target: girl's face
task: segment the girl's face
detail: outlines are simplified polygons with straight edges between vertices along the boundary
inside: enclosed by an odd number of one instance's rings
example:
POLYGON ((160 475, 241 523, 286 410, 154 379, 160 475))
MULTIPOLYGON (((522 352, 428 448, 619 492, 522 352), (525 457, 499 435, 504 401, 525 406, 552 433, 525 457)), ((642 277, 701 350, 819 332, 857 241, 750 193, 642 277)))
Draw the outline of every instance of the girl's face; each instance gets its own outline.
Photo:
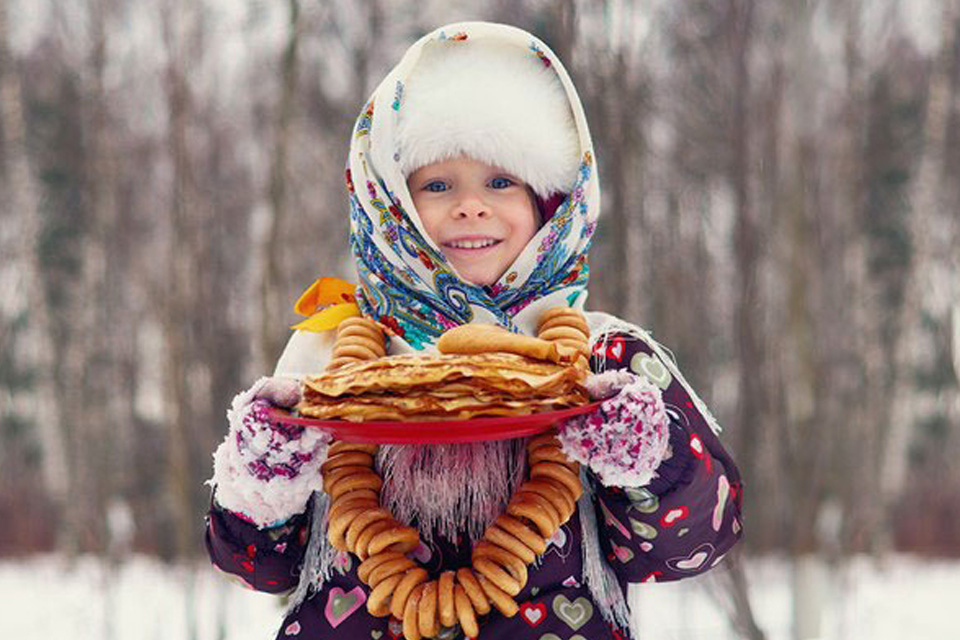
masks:
POLYGON ((447 259, 464 279, 476 285, 493 285, 512 264, 539 228, 539 218, 532 194, 522 181, 498 168, 466 157, 458 157, 425 166, 412 173, 407 180, 408 187, 421 220, 429 236, 441 249, 447 259))

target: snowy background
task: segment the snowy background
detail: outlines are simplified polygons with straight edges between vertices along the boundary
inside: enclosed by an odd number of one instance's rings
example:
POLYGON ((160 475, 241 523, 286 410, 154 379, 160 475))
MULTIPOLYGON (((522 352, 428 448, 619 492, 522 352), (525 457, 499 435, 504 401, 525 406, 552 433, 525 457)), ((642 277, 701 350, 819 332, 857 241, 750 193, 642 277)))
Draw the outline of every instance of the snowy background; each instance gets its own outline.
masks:
MULTIPOLYGON (((539 34, 566 62, 589 114, 605 208, 591 254, 590 307, 643 324, 674 352, 681 367, 724 426, 723 438, 746 480, 745 509, 748 610, 769 640, 943 640, 960 636, 954 602, 960 601, 960 183, 960 0, 0 0, 0 639, 268 639, 279 619, 277 600, 230 585, 206 564, 199 529, 209 503, 210 455, 226 432, 224 412, 232 397, 272 367, 294 321, 292 302, 319 275, 351 277, 342 166, 355 117, 380 79, 415 39, 442 23, 472 19, 508 22, 539 34), (815 558, 829 558, 830 568, 803 569, 815 558), (794 634, 794 617, 813 631, 794 634), (95 558, 128 558, 115 567, 95 558)), ((723 569, 696 581, 642 588, 635 607, 644 639, 732 639, 729 576, 723 569)))
MULTIPOLYGON (((44 556, 25 560, 0 562, 0 600, 4 613, 0 617, 0 638, 14 640, 265 640, 273 637, 282 616, 279 598, 240 588, 206 565, 173 569, 147 557, 135 557, 116 569, 88 557, 69 563, 58 557, 44 556)), ((957 603, 960 599, 960 561, 924 561, 910 556, 893 556, 881 563, 860 557, 834 567, 832 579, 825 578, 821 594, 825 605, 819 640, 947 640, 957 637, 957 603)), ((717 596, 718 583, 709 574, 682 582, 634 587, 632 599, 638 637, 648 640, 736 640, 717 596)), ((775 558, 749 562, 748 569, 756 618, 770 640, 789 640, 791 624, 791 577, 787 563, 775 558)))

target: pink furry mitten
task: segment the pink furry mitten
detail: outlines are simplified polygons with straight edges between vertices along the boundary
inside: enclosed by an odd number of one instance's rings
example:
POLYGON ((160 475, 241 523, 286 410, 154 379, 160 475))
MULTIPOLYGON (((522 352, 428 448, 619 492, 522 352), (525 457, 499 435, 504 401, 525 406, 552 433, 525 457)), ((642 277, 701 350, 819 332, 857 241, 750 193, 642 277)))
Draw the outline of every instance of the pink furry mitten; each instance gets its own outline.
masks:
POLYGON ((261 378, 249 389, 236 396, 227 412, 229 433, 214 455, 214 474, 209 483, 215 486, 215 499, 219 505, 262 527, 276 525, 303 511, 311 494, 320 484, 319 468, 325 459, 331 436, 319 430, 273 423, 267 414, 272 407, 290 408, 300 400, 300 385, 297 380, 282 378, 261 378))
POLYGON ((564 452, 571 458, 589 467, 606 486, 640 487, 647 484, 657 476, 656 470, 667 455, 669 442, 669 420, 663 403, 661 390, 647 379, 623 370, 613 370, 589 376, 586 385, 593 399, 604 399, 597 411, 568 420, 560 427, 558 435, 564 452))

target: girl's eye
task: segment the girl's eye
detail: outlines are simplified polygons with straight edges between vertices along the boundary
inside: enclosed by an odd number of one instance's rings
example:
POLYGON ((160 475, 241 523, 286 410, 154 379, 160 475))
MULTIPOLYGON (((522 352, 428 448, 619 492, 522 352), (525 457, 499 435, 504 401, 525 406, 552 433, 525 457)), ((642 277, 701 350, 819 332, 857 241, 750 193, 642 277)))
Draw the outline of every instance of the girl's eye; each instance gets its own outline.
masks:
POLYGON ((490 182, 490 186, 494 189, 504 189, 510 187, 515 183, 511 179, 503 177, 495 177, 490 182))
POLYGON ((426 184, 423 188, 426 191, 431 192, 438 193, 446 191, 448 187, 446 183, 440 180, 435 180, 426 184))

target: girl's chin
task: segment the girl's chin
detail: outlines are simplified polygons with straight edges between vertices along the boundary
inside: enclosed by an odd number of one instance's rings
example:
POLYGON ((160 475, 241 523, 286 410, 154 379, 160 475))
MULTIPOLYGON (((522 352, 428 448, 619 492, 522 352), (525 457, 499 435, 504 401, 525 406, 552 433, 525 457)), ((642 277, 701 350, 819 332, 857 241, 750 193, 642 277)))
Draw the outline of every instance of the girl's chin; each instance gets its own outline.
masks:
POLYGON ((463 277, 465 281, 476 286, 488 286, 493 285, 496 281, 496 279, 487 277, 475 278, 468 275, 463 277))
POLYGON ((489 275, 479 275, 473 276, 468 273, 462 276, 464 280, 465 280, 471 284, 480 287, 488 287, 496 282, 499 278, 489 275))
POLYGON ((494 284, 499 278, 499 274, 495 274, 488 270, 480 270, 475 268, 459 267, 455 264, 453 265, 463 280, 476 286, 489 286, 494 284))

